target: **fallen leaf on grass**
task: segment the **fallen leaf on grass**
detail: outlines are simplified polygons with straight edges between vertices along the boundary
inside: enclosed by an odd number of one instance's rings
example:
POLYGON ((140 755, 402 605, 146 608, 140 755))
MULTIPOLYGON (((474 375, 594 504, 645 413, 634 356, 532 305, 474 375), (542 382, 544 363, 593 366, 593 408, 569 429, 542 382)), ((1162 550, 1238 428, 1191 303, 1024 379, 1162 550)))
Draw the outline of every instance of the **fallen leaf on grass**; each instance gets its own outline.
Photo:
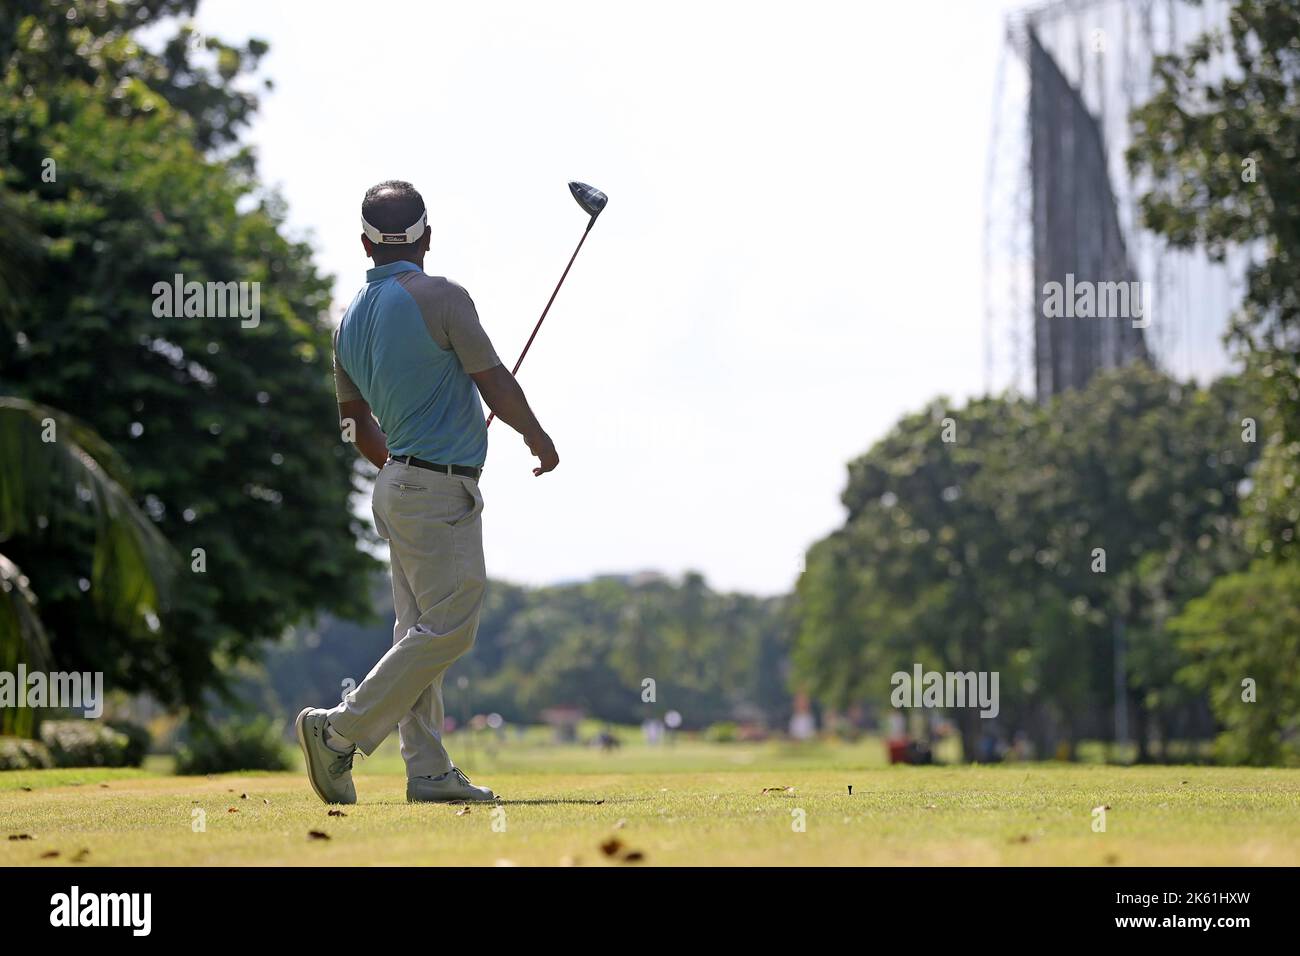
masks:
POLYGON ((107 789, 110 787, 107 783, 102 783, 98 785, 100 788, 107 789))
POLYGON ((240 812, 237 808, 231 807, 229 808, 228 809, 228 813, 236 813, 240 812))
POLYGON ((311 830, 308 834, 309 839, 314 840, 331 840, 330 836, 325 832, 317 830, 311 830))
POLYGON ((327 812, 327 816, 336 817, 344 817, 348 815, 344 811, 336 809, 332 809, 327 812))
POLYGON ((600 844, 600 850, 608 857, 616 857, 622 862, 642 862, 646 857, 643 852, 626 848, 623 842, 615 836, 600 844))
POLYGON ((25 833, 18 834, 10 834, 7 838, 11 841, 28 841, 33 839, 32 835, 25 833))
POLYGON ((52 850, 46 852, 41 855, 40 859, 48 859, 57 858, 60 854, 60 852, 56 850, 52 850))

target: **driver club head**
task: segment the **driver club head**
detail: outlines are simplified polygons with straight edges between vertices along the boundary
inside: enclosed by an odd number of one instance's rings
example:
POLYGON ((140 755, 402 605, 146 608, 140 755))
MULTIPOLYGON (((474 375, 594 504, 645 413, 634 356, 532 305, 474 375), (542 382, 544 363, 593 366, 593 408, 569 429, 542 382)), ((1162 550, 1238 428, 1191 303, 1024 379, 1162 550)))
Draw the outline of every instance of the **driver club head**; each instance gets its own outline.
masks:
POLYGON ((608 198, 605 193, 587 184, 572 180, 568 185, 573 197, 578 203, 591 217, 593 221, 597 217, 607 204, 608 198))

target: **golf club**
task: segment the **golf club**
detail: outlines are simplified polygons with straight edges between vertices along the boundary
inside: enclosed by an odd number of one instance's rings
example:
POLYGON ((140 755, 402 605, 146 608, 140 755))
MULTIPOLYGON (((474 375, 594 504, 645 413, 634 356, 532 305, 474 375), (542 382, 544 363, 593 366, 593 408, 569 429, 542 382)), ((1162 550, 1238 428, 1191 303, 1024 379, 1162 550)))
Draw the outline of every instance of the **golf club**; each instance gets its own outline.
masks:
MULTIPOLYGON (((608 198, 605 193, 587 184, 572 180, 568 185, 570 191, 574 198, 590 218, 585 230, 574 252, 564 270, 541 315, 512 370, 512 374, 517 374, 524 359, 562 285, 598 216, 607 204, 608 198)), ((485 428, 490 425, 494 418, 494 412, 488 416, 485 428)))

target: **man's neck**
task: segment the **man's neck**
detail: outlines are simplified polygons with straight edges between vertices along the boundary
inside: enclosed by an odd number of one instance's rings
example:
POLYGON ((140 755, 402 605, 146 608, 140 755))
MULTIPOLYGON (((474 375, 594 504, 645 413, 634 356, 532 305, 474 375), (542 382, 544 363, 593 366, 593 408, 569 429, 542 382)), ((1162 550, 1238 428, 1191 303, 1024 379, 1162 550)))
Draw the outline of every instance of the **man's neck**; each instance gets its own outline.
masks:
POLYGON ((410 262, 416 265, 423 271, 424 255, 416 256, 411 256, 402 256, 382 261, 378 258, 372 256, 372 261, 375 268, 386 266, 398 262, 410 262))

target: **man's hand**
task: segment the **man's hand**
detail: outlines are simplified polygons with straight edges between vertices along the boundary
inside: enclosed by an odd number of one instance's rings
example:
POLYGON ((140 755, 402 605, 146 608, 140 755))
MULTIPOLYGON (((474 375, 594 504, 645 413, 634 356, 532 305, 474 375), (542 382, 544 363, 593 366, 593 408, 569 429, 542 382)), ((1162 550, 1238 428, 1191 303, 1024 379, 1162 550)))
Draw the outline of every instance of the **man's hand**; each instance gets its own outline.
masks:
POLYGON ((539 460, 539 466, 533 469, 534 476, 539 476, 551 471, 558 465, 559 461, 553 442, 543 429, 530 408, 523 392, 513 375, 503 365, 499 364, 491 368, 471 374, 483 398, 495 415, 522 435, 531 451, 539 460))
POLYGON ((539 476, 553 470, 559 463, 558 455, 551 439, 545 432, 539 430, 538 434, 531 439, 526 439, 530 452, 539 459, 539 466, 533 469, 534 476, 539 476))
POLYGON ((378 468, 382 468, 388 457, 386 437, 373 415, 369 405, 363 400, 355 400, 339 404, 340 423, 345 437, 353 441, 362 455, 378 468))

